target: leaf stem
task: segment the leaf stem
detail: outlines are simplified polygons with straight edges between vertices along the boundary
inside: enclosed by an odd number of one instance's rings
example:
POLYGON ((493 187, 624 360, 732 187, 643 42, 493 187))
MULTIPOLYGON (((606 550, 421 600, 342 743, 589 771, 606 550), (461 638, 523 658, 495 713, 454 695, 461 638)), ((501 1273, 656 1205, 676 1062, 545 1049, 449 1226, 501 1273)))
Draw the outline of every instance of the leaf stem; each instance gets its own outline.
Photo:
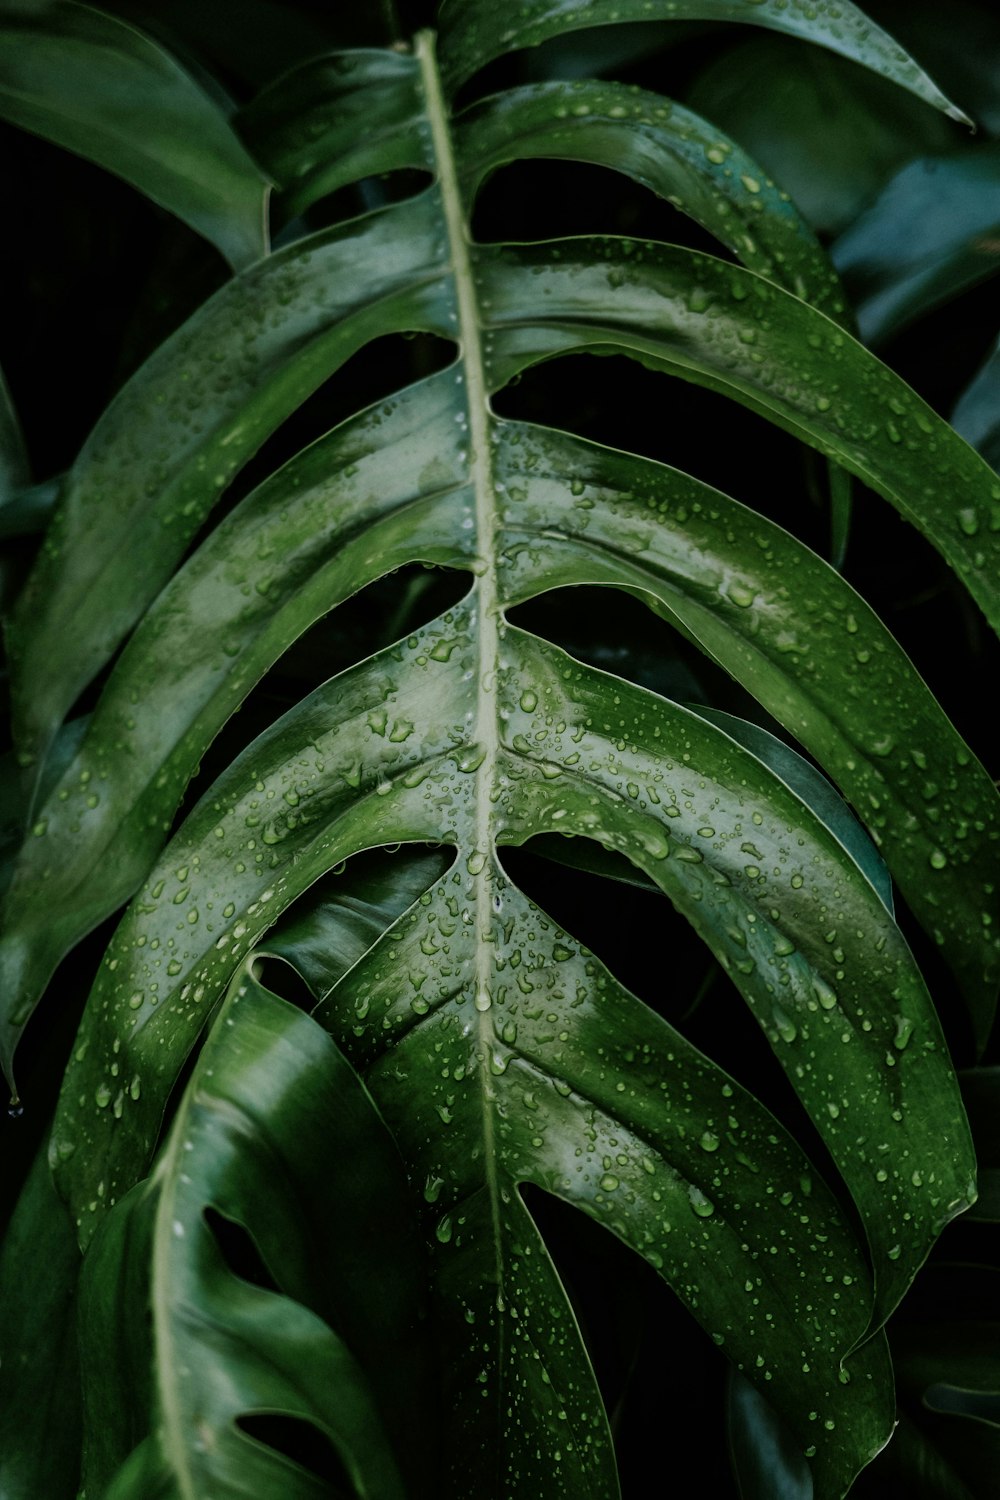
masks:
MULTIPOLYGON (((497 783, 500 744, 497 701, 502 625, 496 574, 496 518, 488 389, 485 378, 480 316, 470 240, 448 123, 448 111, 436 62, 434 33, 425 30, 416 37, 416 52, 421 67, 456 291, 458 334, 466 391, 470 471, 475 497, 477 553, 472 618, 478 637, 477 685, 474 739, 484 756, 476 771, 474 846, 467 863, 473 877, 476 942, 474 992, 480 1060, 484 1166, 490 1198, 496 1256, 498 1304, 502 1305, 504 1286, 499 1186, 497 1179, 494 1111, 495 1097, 490 1078, 490 1062, 496 1042, 492 1008, 493 896, 498 874, 495 852, 495 807, 490 795, 497 783)), ((501 1401, 503 1358, 497 1362, 501 1373, 501 1401)))

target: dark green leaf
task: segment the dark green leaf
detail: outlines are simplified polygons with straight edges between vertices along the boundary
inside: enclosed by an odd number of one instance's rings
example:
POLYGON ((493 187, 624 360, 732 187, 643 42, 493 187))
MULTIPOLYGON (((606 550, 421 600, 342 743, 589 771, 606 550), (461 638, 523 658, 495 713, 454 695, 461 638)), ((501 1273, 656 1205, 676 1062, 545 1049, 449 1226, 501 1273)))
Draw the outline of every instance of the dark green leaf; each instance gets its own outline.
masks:
MULTIPOLYGON (((329 1493, 327 1487, 277 1450, 241 1431, 240 1420, 262 1411, 316 1426, 333 1443, 357 1496, 391 1500, 405 1493, 397 1468, 418 1474, 433 1452, 433 1423, 426 1404, 432 1393, 421 1347, 422 1258, 405 1202, 401 1164, 367 1095, 326 1035, 308 1017, 264 990, 246 968, 237 976, 197 1066, 153 1177, 121 1204, 88 1258, 87 1317, 105 1330, 117 1324, 117 1356, 90 1373, 103 1399, 131 1399, 127 1349, 148 1282, 153 1311, 153 1413, 159 1472, 171 1477, 179 1493, 303 1497, 329 1493), (223 1231, 228 1222, 249 1236, 274 1286, 238 1260, 223 1231), (137 1258, 144 1275, 122 1278, 122 1252, 131 1271, 137 1258)), ((138 1074, 124 1091, 133 1102, 142 1086, 138 1074)), ((144 1454, 137 1462, 146 1482, 152 1464, 144 1454)), ((94 1486, 108 1478, 93 1469, 94 1486)))
MULTIPOLYGON (((234 278, 127 385, 80 457, 11 631, 20 754, 38 798, 5 902, 1 955, 5 1062, 52 967, 79 936, 137 890, 99 967, 63 1083, 50 1159, 87 1251, 86 1342, 114 1351, 151 1306, 151 1341, 88 1371, 87 1489, 115 1496, 469 1493, 608 1500, 618 1483, 599 1387, 532 1209, 554 1244, 579 1210, 615 1265, 641 1254, 780 1417, 822 1500, 839 1500, 892 1431, 892 1384, 883 1329, 944 1226, 975 1197, 973 1152, 955 1074, 924 981, 891 913, 849 849, 843 805, 809 806, 798 758, 623 681, 610 637, 588 667, 506 618, 546 620, 571 645, 599 584, 643 601, 685 639, 651 620, 645 649, 688 664, 699 649, 759 699, 851 797, 918 915, 958 972, 980 1037, 989 1029, 995 989, 996 792, 885 630, 836 573, 774 525, 677 471, 493 413, 490 398, 530 365, 564 352, 619 352, 735 398, 876 486, 936 542, 986 608, 994 608, 999 481, 968 447, 835 322, 762 275, 694 252, 615 239, 476 246, 469 237, 473 184, 520 149, 554 147, 543 110, 580 102, 581 89, 517 91, 507 129, 491 101, 452 121, 431 33, 420 34, 413 58, 333 58, 285 79, 244 120, 273 146, 297 210, 323 223, 352 201, 396 198, 383 211, 300 240, 234 278), (643 993, 674 1015, 689 1012, 688 973, 729 973, 684 1023, 720 1060, 703 1055, 513 883, 557 870, 505 850, 566 834, 655 885, 673 907, 650 934, 656 969, 643 993), (419 382, 428 340, 398 360, 400 390, 359 415, 349 372, 310 400, 353 353, 382 370, 376 339, 417 330, 452 343, 454 364, 419 382), (215 499, 266 438, 282 457, 331 410, 356 413, 229 503, 216 529, 205 525, 215 499), (314 1019, 261 989, 267 954, 293 964, 319 997, 314 1019), (104 666, 86 734, 58 769, 59 723, 104 666), (320 1479, 287 1453, 267 1411, 327 1445, 320 1479), (442 1389, 419 1359, 420 1272, 428 1272, 442 1389), (419 197, 373 178, 414 166, 432 180, 419 197), (252 709, 261 737, 225 721, 266 673, 252 709), (448 1412, 447 1447, 428 1454, 429 1411, 448 1412), (178 803, 207 750, 206 777, 179 820, 178 803), (365 585, 342 630, 323 617, 365 585)), ((589 86, 594 131, 563 145, 671 191, 679 172, 708 223, 755 212, 689 119, 705 160, 663 131, 617 125, 621 91, 589 86)), ((960 1372, 931 1381, 933 1427, 978 1429, 960 1372)), ((779 199, 769 194, 765 257, 782 276, 779 199)), ((822 35, 831 16, 794 7, 784 21, 822 35)), ((484 38, 501 12, 462 2, 484 38)), ((662 381, 664 429, 687 405, 662 381)), ((579 378, 579 359, 548 368, 551 381, 579 378)), ((706 696, 734 702, 708 663, 706 696)), ((731 442, 724 406, 716 401, 715 443, 731 442)), ((617 1384, 596 1334, 602 1386, 617 1384)), ((568 30, 594 9, 568 4, 568 30)))
POLYGON ((80 1432, 80 1380, 76 1333, 76 1285, 80 1259, 72 1224, 53 1187, 45 1148, 37 1157, 4 1238, 0 1264, 0 1494, 7 1500, 73 1500, 78 1485, 80 1432))
POLYGON ((991 469, 903 382, 827 318, 753 273, 677 247, 594 237, 560 243, 477 249, 476 260, 487 312, 489 387, 498 391, 518 372, 557 355, 582 350, 628 352, 646 364, 727 394, 833 458, 890 501, 923 532, 962 579, 996 629, 1000 627, 1000 606, 994 580, 1000 564, 1000 483, 991 469))
POLYGON ((495 57, 512 50, 535 46, 548 38, 580 28, 637 21, 694 20, 744 22, 810 41, 859 63, 904 88, 955 119, 971 124, 964 112, 948 101, 925 72, 896 42, 848 0, 821 0, 807 5, 804 0, 686 0, 533 0, 519 6, 515 16, 487 0, 445 0, 441 12, 445 83, 454 88, 495 57))
POLYGON ((753 37, 719 56, 697 77, 687 102, 724 128, 767 168, 815 230, 830 235, 848 228, 895 171, 915 156, 947 151, 956 144, 953 126, 887 81, 840 58, 779 36, 753 37), (760 87, 762 77, 769 81, 766 90, 760 87))
POLYGON ((73 0, 55 0, 35 23, 18 14, 0 17, 0 115, 112 170, 213 242, 236 269, 247 265, 267 252, 266 202, 268 182, 238 140, 221 109, 179 65, 151 39, 120 20, 73 0))
POLYGON ((505 162, 533 157, 584 160, 623 172, 669 201, 703 225, 748 266, 837 317, 845 313, 843 293, 824 253, 788 198, 751 158, 709 121, 657 95, 619 84, 586 82, 568 88, 562 83, 538 84, 491 97, 460 116, 456 147, 471 200, 486 177, 505 162))
POLYGON ((753 723, 704 705, 689 705, 692 710, 730 735, 765 764, 810 807, 848 852, 874 888, 891 915, 894 911, 890 876, 884 862, 870 839, 830 783, 805 760, 782 741, 753 723))
POLYGON ((951 420, 956 429, 986 460, 996 471, 1000 472, 1000 348, 995 348, 957 401, 951 420))
POLYGON ((847 284, 856 308, 861 335, 869 344, 883 341, 920 315, 972 285, 996 274, 1000 266, 1000 143, 986 143, 946 157, 926 158, 909 163, 892 179, 869 209, 840 236, 833 249, 834 261, 847 284))
POLYGON ((380 51, 331 54, 305 63, 264 91, 241 116, 241 128, 284 191, 283 200, 289 214, 300 213, 324 196, 369 175, 407 167, 430 169, 419 67, 414 57, 380 51))

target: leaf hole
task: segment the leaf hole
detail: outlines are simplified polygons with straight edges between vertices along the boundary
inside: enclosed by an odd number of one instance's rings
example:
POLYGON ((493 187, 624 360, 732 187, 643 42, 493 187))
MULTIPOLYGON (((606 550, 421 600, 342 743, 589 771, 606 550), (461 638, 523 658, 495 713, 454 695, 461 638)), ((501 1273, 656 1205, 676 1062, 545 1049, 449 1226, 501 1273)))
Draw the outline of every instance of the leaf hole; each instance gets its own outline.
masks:
POLYGON ((358 591, 330 614, 319 619, 294 642, 260 680, 208 749, 175 817, 174 829, 221 772, 279 717, 330 678, 423 625, 461 600, 469 590, 469 574, 417 563, 399 569, 358 591))
POLYGON ((357 413, 417 381, 448 367, 455 360, 455 344, 427 332, 392 333, 371 340, 355 352, 287 417, 270 434, 232 480, 193 545, 198 545, 208 527, 213 527, 248 494, 304 448, 357 413))
POLYGON ((212 1235, 229 1270, 240 1279, 260 1288, 276 1293, 280 1290, 269 1272, 253 1237, 244 1225, 224 1215, 212 1206, 206 1206, 203 1210, 203 1218, 212 1235))
POLYGON ((493 407, 500 416, 555 426, 596 442, 665 463, 735 497, 776 522, 822 553, 827 544, 827 516, 820 504, 803 505, 810 452, 796 438, 721 393, 695 385, 678 376, 643 367, 635 358, 595 352, 572 354, 530 368, 493 398, 493 407))
POLYGON ((574 1206, 528 1183, 518 1189, 544 1240, 565 1289, 588 1350, 608 1415, 617 1455, 623 1494, 638 1497, 649 1493, 649 1474, 662 1464, 662 1413, 669 1411, 676 1431, 698 1431, 699 1465, 707 1493, 728 1495, 731 1489, 722 1419, 722 1395, 727 1361, 655 1270, 608 1229, 574 1206))
POLYGON ((727 249, 705 229, 665 200, 614 169, 573 160, 536 159, 511 162, 499 168, 483 185, 477 197, 472 219, 473 237, 480 242, 533 241, 588 234, 609 234, 681 244, 724 259, 733 259, 727 249))
MULTIPOLYGON (((427 188, 433 179, 431 172, 418 168, 402 168, 383 174, 364 178, 317 199, 304 213, 303 218, 310 231, 320 230, 416 196, 427 188)), ((303 228, 300 220, 290 226, 293 238, 297 238, 303 228)))
POLYGON ((247 1437, 283 1455, 330 1487, 334 1500, 345 1500, 356 1493, 339 1453, 329 1437, 312 1423, 304 1419, 276 1413, 254 1413, 239 1416, 235 1424, 247 1437))

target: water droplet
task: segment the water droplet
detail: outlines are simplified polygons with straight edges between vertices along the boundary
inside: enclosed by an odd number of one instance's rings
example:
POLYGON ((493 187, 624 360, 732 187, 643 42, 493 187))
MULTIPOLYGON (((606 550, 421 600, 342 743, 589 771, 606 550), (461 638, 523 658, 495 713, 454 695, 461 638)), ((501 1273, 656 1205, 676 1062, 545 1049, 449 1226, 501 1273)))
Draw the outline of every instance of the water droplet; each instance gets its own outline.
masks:
POLYGON ((896 1017, 896 1029, 893 1044, 896 1049, 901 1051, 905 1049, 911 1037, 915 1027, 915 1023, 911 1017, 900 1015, 896 1017))
MULTIPOLYGON (((464 748, 458 755, 456 759, 456 765, 461 772, 470 773, 476 770, 483 762, 486 756, 486 749, 484 745, 473 744, 464 748)), ((470 873, 475 873, 470 868, 470 873)))
POLYGON ((797 1027, 784 1010, 779 1005, 773 1005, 772 1012, 775 1026, 781 1039, 787 1043, 795 1042, 797 1035, 797 1027))
POLYGON ((445 1214, 439 1221, 435 1230, 435 1234, 438 1241, 443 1244, 447 1244, 451 1241, 453 1233, 453 1226, 452 1219, 450 1214, 445 1214))
POLYGON ((714 1212, 714 1203, 696 1186, 692 1184, 688 1189, 689 1197, 692 1209, 697 1216, 706 1218, 711 1216, 714 1212))
POLYGON ((610 1173, 606 1173, 601 1177, 599 1185, 603 1191, 610 1192, 616 1191, 619 1186, 619 1178, 610 1173))
POLYGON ((821 1007, 825 1010, 831 1010, 837 1005, 837 997, 835 992, 829 984, 819 975, 813 977, 812 986, 821 1007))
POLYGON ((748 608, 753 604, 756 594, 754 590, 746 585, 738 582, 732 582, 727 586, 726 593, 731 602, 741 608, 748 608))

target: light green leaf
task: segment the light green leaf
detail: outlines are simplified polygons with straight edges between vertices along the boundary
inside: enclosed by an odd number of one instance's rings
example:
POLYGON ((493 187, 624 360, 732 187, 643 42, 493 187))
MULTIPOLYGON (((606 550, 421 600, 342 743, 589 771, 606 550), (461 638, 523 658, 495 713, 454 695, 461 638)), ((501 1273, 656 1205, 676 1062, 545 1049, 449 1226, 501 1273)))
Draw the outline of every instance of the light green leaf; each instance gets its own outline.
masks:
POLYGON ((802 0, 530 0, 513 14, 485 0, 446 0, 441 9, 443 70, 447 86, 451 91, 494 58, 512 50, 535 46, 549 38, 580 28, 639 21, 696 20, 744 22, 810 41, 874 70, 955 119, 971 124, 966 115, 945 97, 925 72, 891 37, 848 0, 806 2, 802 0))
POLYGON ((210 240, 237 270, 267 253, 266 212, 268 181, 243 147, 218 104, 155 41, 119 19, 74 0, 56 0, 35 19, 16 13, 0 17, 0 115, 113 171, 210 240))

